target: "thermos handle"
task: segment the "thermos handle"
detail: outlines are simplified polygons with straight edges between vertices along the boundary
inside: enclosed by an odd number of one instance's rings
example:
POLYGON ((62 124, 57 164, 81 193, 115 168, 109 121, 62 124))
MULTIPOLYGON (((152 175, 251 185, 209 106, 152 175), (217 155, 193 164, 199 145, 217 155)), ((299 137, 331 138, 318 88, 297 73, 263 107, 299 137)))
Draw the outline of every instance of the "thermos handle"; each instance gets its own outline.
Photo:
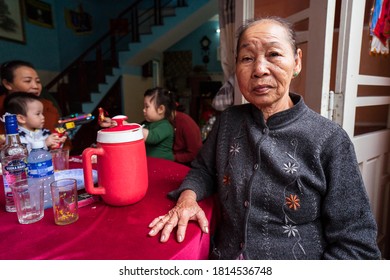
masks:
POLYGON ((104 154, 104 150, 101 148, 86 148, 83 152, 82 154, 84 179, 84 183, 86 191, 90 194, 100 195, 104 195, 106 193, 105 188, 101 187, 102 186, 94 187, 94 186, 92 174, 92 163, 91 159, 92 155, 96 155, 101 156, 104 154))

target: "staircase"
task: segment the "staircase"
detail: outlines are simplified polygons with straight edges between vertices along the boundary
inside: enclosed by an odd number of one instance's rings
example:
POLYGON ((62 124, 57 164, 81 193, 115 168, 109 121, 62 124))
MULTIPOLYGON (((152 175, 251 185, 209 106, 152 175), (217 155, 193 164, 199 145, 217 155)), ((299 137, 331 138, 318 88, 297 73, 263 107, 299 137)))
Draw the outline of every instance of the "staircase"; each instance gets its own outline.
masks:
POLYGON ((153 58, 156 54, 164 51, 217 13, 217 0, 158 0, 150 1, 138 0, 125 10, 115 19, 111 20, 109 31, 48 84, 46 88, 59 102, 63 115, 68 115, 72 113, 91 113, 95 111, 99 104, 127 70, 133 67, 140 67, 153 58))

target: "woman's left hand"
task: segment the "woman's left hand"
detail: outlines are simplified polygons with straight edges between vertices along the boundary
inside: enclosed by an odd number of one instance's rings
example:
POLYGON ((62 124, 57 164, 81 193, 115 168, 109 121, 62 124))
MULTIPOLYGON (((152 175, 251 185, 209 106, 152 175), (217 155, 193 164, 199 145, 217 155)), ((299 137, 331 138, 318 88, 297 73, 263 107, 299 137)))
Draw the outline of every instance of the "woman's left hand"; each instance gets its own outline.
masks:
POLYGON ((154 236, 161 231, 160 242, 164 242, 168 241, 170 235, 173 229, 177 226, 177 241, 181 242, 184 240, 187 227, 189 220, 197 221, 201 229, 205 233, 209 233, 208 221, 203 210, 201 208, 196 201, 196 196, 194 192, 190 190, 186 190, 181 194, 175 207, 171 209, 168 213, 162 216, 157 217, 151 222, 149 226, 152 229, 148 232, 150 236, 154 236))

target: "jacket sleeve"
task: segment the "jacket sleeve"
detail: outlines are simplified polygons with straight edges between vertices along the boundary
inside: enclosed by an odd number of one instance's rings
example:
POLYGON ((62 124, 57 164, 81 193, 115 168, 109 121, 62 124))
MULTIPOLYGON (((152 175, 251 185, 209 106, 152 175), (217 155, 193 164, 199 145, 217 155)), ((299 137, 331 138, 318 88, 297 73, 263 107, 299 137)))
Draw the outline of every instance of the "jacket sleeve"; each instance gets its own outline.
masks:
POLYGON ((147 139, 145 140, 146 144, 150 144, 154 145, 158 144, 163 141, 167 138, 171 136, 173 133, 173 129, 169 122, 163 122, 157 126, 153 128, 149 128, 149 131, 147 139))
POLYGON ((380 252, 376 243, 377 233, 377 228, 375 220, 371 211, 368 197, 364 185, 358 165, 353 145, 347 136, 344 136, 342 142, 332 147, 324 157, 324 168, 327 184, 327 191, 322 206, 324 236, 327 241, 328 245, 325 249, 323 256, 324 259, 380 259, 380 252))

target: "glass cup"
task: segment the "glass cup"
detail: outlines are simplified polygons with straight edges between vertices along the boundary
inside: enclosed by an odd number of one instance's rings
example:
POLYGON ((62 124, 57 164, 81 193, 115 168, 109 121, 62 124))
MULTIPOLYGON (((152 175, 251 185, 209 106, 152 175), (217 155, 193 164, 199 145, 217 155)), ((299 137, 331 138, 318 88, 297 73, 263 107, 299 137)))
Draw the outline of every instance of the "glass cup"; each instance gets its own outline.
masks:
POLYGON ((74 222, 78 220, 79 215, 78 217, 77 182, 75 179, 63 179, 52 182, 50 185, 52 197, 54 217, 54 220, 57 225, 66 225, 74 222))
POLYGON ((65 170, 69 169, 69 150, 67 149, 54 149, 49 152, 51 152, 53 165, 54 171, 65 170))
POLYGON ((18 220, 20 224, 30 224, 38 221, 42 219, 44 215, 44 189, 41 181, 33 182, 29 182, 26 178, 25 180, 21 180, 11 184, 11 186, 15 203, 18 220))

